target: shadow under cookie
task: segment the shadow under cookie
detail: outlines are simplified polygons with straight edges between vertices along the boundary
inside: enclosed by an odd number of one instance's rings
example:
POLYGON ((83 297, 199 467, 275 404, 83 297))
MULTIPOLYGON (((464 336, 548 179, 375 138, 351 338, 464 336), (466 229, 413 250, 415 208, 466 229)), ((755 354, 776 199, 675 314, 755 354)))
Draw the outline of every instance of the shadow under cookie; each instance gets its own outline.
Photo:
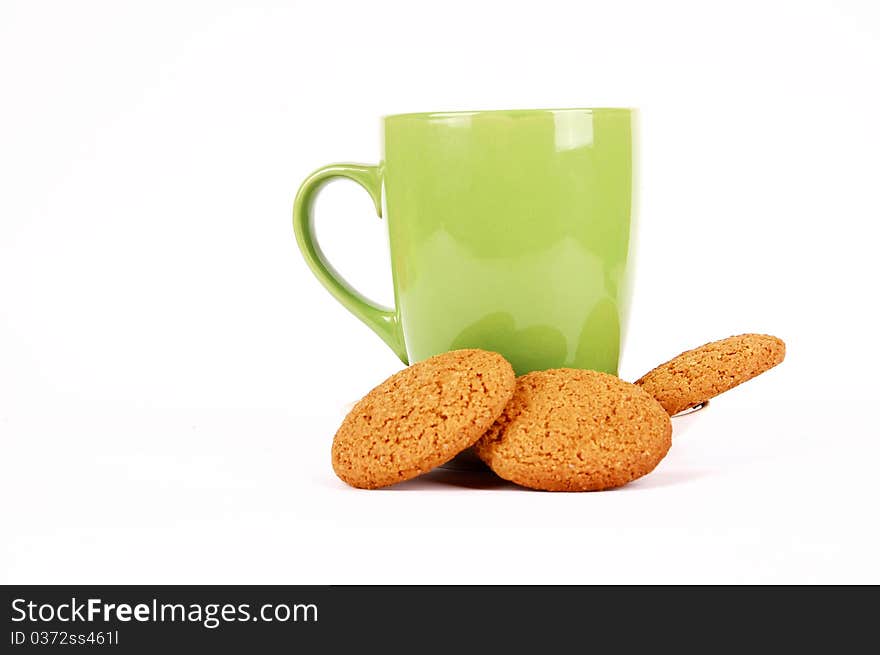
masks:
POLYGON ((528 491, 528 490, 498 477, 487 468, 482 471, 472 471, 452 470, 441 468, 435 469, 417 478, 377 490, 381 492, 388 491, 414 491, 466 489, 481 490, 497 490, 528 491))

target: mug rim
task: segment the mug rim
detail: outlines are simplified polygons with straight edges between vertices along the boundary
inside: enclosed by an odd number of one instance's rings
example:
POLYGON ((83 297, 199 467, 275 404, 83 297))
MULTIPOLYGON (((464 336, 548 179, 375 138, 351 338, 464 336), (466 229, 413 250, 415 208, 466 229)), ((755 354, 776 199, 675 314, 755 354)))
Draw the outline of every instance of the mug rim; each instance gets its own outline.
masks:
POLYGON ((569 108, 508 109, 476 110, 412 112, 383 115, 382 119, 386 121, 394 119, 440 119, 479 115, 484 114, 504 114, 513 115, 574 112, 587 113, 637 113, 639 108, 631 107, 572 107, 569 108))

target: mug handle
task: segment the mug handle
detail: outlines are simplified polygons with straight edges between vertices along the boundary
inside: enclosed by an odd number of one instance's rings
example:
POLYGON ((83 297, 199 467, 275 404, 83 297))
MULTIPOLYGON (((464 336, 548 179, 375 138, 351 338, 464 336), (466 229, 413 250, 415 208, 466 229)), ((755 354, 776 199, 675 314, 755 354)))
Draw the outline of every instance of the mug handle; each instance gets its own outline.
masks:
POLYGON ((327 290, 346 308, 375 332, 405 364, 409 364, 397 309, 388 309, 372 302, 352 287, 330 264, 314 237, 314 221, 312 207, 315 199, 324 185, 336 178, 347 178, 356 182, 368 192, 374 203, 378 217, 382 217, 381 195, 382 189, 382 171, 381 166, 340 163, 319 168, 306 178, 298 190, 293 209, 293 225, 298 246, 310 269, 327 290))

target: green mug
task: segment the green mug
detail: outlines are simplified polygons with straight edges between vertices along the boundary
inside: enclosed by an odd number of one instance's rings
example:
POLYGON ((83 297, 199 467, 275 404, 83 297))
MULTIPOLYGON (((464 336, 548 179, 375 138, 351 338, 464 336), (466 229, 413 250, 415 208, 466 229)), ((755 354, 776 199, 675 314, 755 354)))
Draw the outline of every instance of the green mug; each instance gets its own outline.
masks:
POLYGON ((337 164, 318 169, 303 182, 295 199, 293 219, 297 242, 309 267, 331 294, 374 331, 406 364, 458 348, 481 348, 499 352, 511 362, 517 374, 557 367, 587 368, 616 374, 628 312, 635 215, 633 178, 636 110, 602 108, 424 113, 393 115, 384 118, 384 158, 379 165, 337 164), (326 182, 339 177, 352 179, 368 191, 381 218, 384 202, 389 231, 395 308, 380 307, 356 291, 328 262, 314 237, 312 207, 317 193, 326 182))

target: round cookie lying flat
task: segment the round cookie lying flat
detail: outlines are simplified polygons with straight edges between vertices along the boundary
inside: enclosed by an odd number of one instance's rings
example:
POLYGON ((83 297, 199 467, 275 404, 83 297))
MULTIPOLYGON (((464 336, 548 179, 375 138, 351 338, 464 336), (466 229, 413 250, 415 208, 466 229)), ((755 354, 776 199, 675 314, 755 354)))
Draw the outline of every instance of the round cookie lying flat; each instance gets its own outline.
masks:
POLYGON ((416 477, 448 461, 475 442, 498 417, 512 396, 515 385, 515 375, 510 364, 498 353, 471 349, 447 352, 415 364, 392 376, 368 393, 347 415, 335 436, 332 448, 332 464, 335 472, 344 482, 359 488, 379 488, 416 477))
POLYGON ((782 362, 785 356, 785 343, 775 336, 756 334, 744 334, 709 343, 681 354, 644 375, 636 383, 657 399, 667 412, 672 415, 698 405, 755 377, 782 362))
POLYGON ((638 387, 609 374, 580 369, 557 369, 530 373, 518 378, 513 397, 498 420, 475 445, 476 454, 500 477, 530 488, 553 491, 595 491, 621 486, 652 471, 669 450, 671 443, 671 423, 668 415, 650 395, 638 387))

